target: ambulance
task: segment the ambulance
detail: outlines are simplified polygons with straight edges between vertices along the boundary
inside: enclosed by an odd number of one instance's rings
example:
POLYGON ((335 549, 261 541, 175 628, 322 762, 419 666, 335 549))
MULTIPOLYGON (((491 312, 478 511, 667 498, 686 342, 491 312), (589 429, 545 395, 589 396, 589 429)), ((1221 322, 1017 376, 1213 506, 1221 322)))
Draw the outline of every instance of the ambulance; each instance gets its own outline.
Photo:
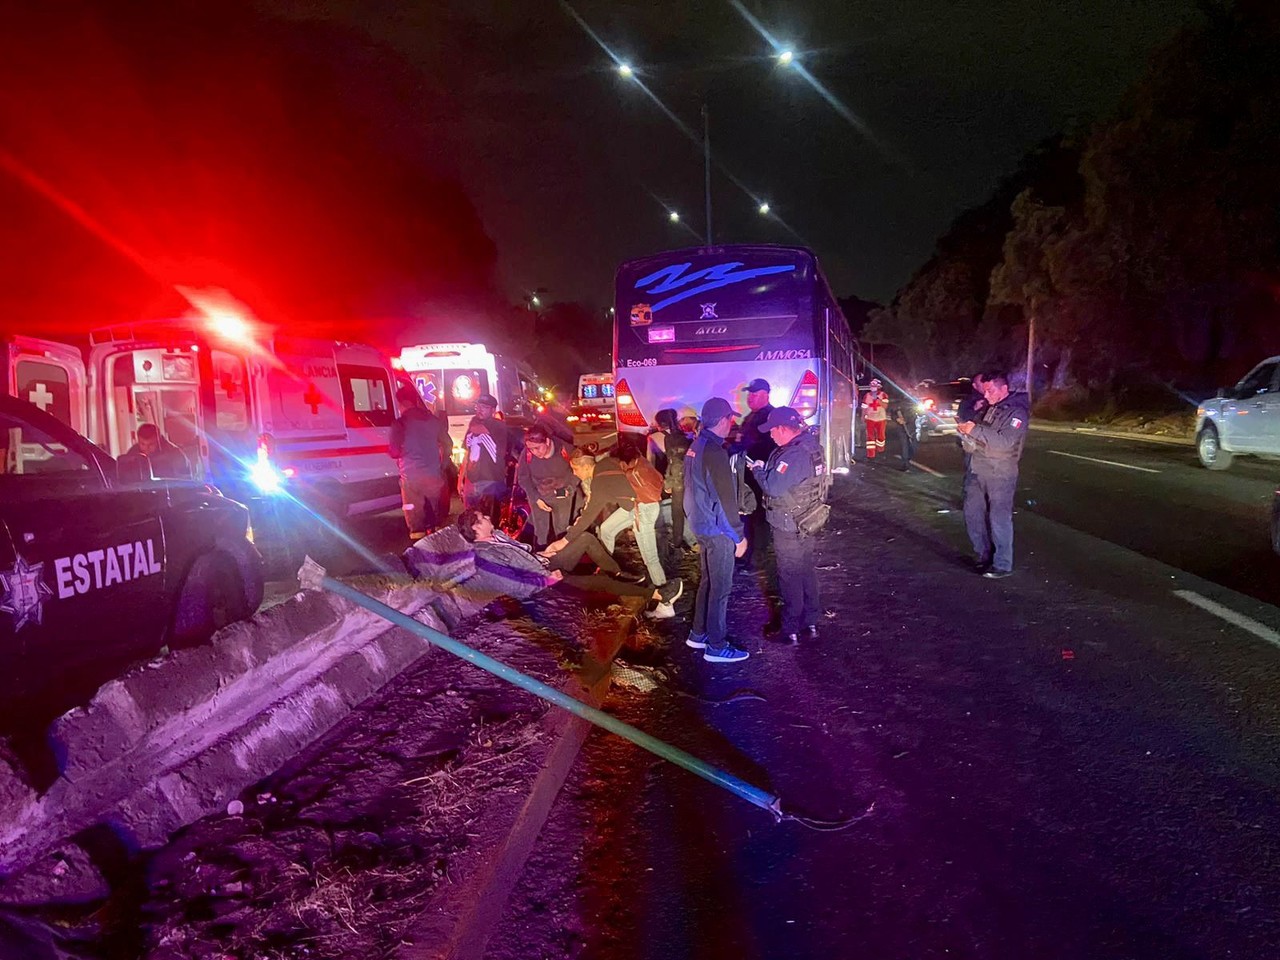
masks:
POLYGON ((277 522, 296 523, 309 517, 328 522, 399 507, 398 465, 388 455, 389 430, 397 415, 393 393, 395 375, 387 359, 377 349, 361 344, 289 336, 242 321, 224 317, 142 322, 94 331, 82 347, 27 337, 11 337, 5 344, 6 389, 87 435, 114 458, 135 444, 139 425, 150 422, 186 455, 194 477, 251 506, 256 534, 277 522))
POLYGON ((395 360, 395 365, 418 390, 430 410, 447 418, 456 461, 460 461, 467 425, 475 414, 475 401, 482 394, 490 394, 499 402, 499 415, 508 419, 524 420, 533 416, 533 400, 537 395, 537 378, 526 364, 492 352, 482 344, 461 342, 405 346, 395 360))
POLYGON ((597 407, 612 410, 615 404, 614 389, 614 375, 610 372, 605 373, 583 374, 579 379, 577 402, 579 406, 587 408, 597 407))

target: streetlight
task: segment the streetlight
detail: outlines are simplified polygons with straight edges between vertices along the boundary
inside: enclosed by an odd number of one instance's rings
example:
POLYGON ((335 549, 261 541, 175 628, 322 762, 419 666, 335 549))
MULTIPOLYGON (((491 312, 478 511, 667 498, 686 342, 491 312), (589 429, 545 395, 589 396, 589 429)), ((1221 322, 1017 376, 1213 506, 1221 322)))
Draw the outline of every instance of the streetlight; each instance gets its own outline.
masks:
POLYGON ((538 295, 536 293, 531 296, 531 302, 532 306, 537 307, 541 305, 541 301, 538 295))
POLYGON ((624 62, 619 64, 617 69, 620 76, 624 79, 631 79, 634 75, 634 70, 630 65, 624 62))
POLYGON ((777 61, 779 66, 786 67, 791 65, 794 59, 794 54, 792 50, 788 49, 784 49, 777 54, 777 61))
POLYGON ((680 219, 680 216, 678 212, 672 209, 669 213, 669 218, 670 222, 674 223, 678 223, 680 219))
POLYGON ((767 216, 770 212, 771 208, 768 202, 760 202, 758 209, 758 213, 763 216, 767 216))

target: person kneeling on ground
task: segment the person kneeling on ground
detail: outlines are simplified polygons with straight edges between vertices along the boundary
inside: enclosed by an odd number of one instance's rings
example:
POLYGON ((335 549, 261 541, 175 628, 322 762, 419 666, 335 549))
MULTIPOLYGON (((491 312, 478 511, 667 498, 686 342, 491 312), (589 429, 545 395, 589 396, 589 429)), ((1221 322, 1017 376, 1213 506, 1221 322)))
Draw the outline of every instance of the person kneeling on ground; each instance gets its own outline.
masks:
POLYGON ((475 547, 478 563, 510 571, 513 578, 536 589, 546 588, 562 582, 583 590, 607 592, 619 596, 636 596, 654 600, 657 606, 647 614, 652 618, 665 620, 674 616, 673 604, 683 593, 683 582, 676 579, 657 589, 640 585, 635 578, 623 573, 617 564, 594 535, 585 533, 539 552, 496 529, 487 515, 478 509, 468 509, 458 518, 457 525, 463 537, 475 547), (604 575, 577 575, 573 572, 585 558, 594 563, 604 575))

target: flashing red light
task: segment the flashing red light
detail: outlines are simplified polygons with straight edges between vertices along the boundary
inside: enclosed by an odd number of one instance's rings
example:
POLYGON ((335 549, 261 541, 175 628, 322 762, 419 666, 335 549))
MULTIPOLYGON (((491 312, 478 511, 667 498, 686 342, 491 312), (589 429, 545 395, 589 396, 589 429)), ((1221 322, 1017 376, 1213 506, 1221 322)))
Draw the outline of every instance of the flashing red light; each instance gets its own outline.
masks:
POLYGON ((797 387, 791 400, 790 406, 798 412, 802 418, 807 420, 816 414, 818 406, 818 390, 819 382, 816 373, 810 370, 806 370, 797 387))
POLYGON ((618 413, 618 421, 621 425, 636 428, 647 428, 649 424, 648 420, 639 409, 631 392, 627 380, 623 379, 618 381, 615 387, 615 396, 618 413))

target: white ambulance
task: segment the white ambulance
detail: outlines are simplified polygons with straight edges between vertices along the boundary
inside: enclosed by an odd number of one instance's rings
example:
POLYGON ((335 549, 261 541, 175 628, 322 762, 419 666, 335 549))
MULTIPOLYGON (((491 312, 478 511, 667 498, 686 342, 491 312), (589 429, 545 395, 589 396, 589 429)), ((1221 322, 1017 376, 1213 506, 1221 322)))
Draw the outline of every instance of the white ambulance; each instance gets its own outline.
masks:
POLYGON ((468 423, 475 414, 475 401, 482 394, 489 393, 498 401, 501 416, 521 422, 533 416, 533 400, 537 395, 536 377, 526 364, 492 352, 481 344, 461 342, 457 343, 425 344, 403 347, 395 364, 416 387, 430 409, 447 418, 454 447, 454 460, 459 460, 468 423))
POLYGON ((262 529, 264 508, 276 519, 291 523, 294 516, 278 507, 300 507, 296 517, 316 516, 329 521, 399 507, 397 464, 388 455, 389 430, 397 415, 393 394, 395 376, 386 358, 373 347, 359 344, 293 337, 245 324, 168 320, 131 324, 93 332, 84 348, 22 336, 6 341, 7 390, 66 421, 117 458, 135 444, 139 425, 150 422, 185 453, 195 476, 254 509, 255 532, 262 529))

